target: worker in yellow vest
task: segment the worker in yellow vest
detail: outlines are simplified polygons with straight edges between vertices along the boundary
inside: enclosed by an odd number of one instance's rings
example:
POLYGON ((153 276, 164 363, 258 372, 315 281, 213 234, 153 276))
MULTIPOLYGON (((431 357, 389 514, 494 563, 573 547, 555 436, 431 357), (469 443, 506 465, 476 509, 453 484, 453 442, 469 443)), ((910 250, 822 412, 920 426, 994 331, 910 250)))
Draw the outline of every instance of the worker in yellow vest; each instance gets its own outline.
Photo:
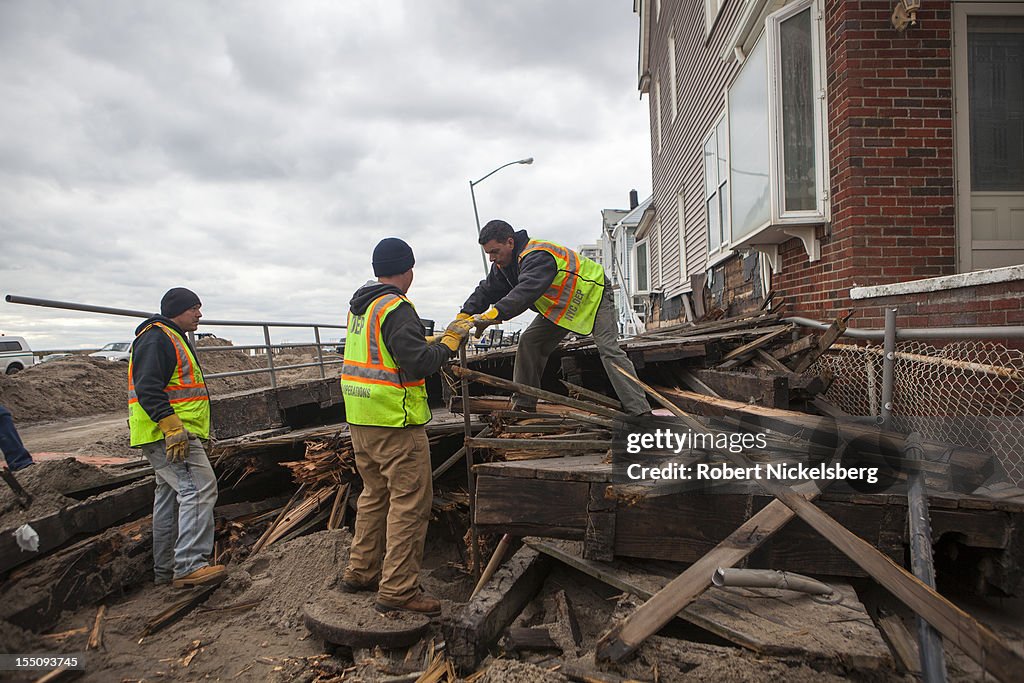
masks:
POLYGON ((217 480, 202 442, 209 438, 211 428, 209 396, 198 359, 185 334, 198 329, 202 302, 194 292, 180 287, 167 291, 161 301, 161 314, 148 319, 137 328, 129 359, 128 376, 128 396, 130 445, 141 450, 154 469, 155 488, 152 524, 155 580, 157 584, 170 584, 177 588, 187 588, 219 582, 225 577, 225 566, 209 564, 214 548, 214 508, 218 495, 217 480))
MULTIPOLYGON (((479 241, 492 264, 489 274, 464 303, 458 317, 464 320, 478 315, 486 326, 514 318, 529 308, 540 313, 520 336, 514 364, 514 382, 539 388, 548 358, 568 333, 592 336, 610 381, 627 413, 634 415, 650 415, 651 408, 644 393, 613 367, 618 366, 635 376, 635 368, 619 345, 617 324, 612 295, 606 283, 603 267, 573 250, 551 242, 530 238, 525 230, 516 231, 504 220, 491 220, 480 232, 479 241)), ((517 394, 512 401, 516 409, 530 411, 535 408, 536 399, 517 394)))
POLYGON ((434 344, 427 341, 421 320, 406 295, 413 280, 414 255, 409 245, 399 238, 385 238, 373 250, 372 265, 377 281, 368 281, 353 294, 348 315, 341 385, 357 468, 363 484, 358 506, 349 562, 343 574, 341 589, 350 592, 377 590, 376 609, 381 612, 408 611, 439 617, 441 610, 440 601, 421 590, 419 575, 432 501, 432 473, 428 439, 424 425, 431 419, 424 378, 434 373, 457 352, 471 331, 472 323, 467 320, 454 321, 434 344))

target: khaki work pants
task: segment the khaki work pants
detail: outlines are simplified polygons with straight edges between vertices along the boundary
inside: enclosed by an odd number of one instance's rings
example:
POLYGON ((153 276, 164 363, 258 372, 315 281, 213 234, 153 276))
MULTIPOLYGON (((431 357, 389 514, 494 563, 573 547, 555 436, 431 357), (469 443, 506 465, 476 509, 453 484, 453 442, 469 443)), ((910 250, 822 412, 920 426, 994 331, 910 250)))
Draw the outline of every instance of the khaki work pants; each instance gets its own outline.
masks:
POLYGON ((402 605, 419 592, 419 575, 432 502, 432 474, 428 439, 424 426, 392 428, 351 425, 350 429, 357 468, 363 482, 363 491, 359 497, 354 536, 348 565, 343 580, 357 584, 368 584, 379 576, 378 602, 389 605, 402 605))
MULTIPOLYGON (((645 392, 615 369, 617 365, 636 377, 636 368, 619 345, 617 321, 612 291, 606 285, 596 315, 592 336, 609 379, 626 413, 632 415, 638 415, 651 410, 645 392)), ((568 335, 569 331, 558 326, 541 315, 537 316, 520 337, 514 362, 513 379, 517 383, 540 388, 543 374, 549 358, 561 341, 568 335)), ((536 405, 536 398, 517 395, 512 400, 517 409, 532 411, 536 405)))

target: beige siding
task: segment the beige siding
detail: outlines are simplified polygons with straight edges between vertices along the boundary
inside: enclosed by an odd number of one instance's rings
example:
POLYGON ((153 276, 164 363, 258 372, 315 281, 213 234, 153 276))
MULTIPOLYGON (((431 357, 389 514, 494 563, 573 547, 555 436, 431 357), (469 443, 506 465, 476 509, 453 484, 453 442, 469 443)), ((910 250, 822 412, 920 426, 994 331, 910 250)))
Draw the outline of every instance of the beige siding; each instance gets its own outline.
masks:
MULTIPOLYGON (((660 154, 657 147, 656 131, 652 131, 652 181, 654 204, 663 227, 662 266, 664 279, 659 289, 668 297, 677 293, 685 286, 680 271, 678 193, 683 192, 688 272, 702 272, 707 266, 706 225, 704 205, 703 141, 724 108, 724 89, 738 67, 735 61, 725 62, 720 56, 742 8, 742 0, 727 0, 710 35, 706 36, 703 0, 682 0, 663 3, 659 19, 652 16, 650 56, 652 76, 663 84, 661 101, 662 141, 660 154), (668 47, 671 33, 675 35, 678 106, 678 115, 673 121, 668 47)), ((656 121, 656 98, 649 98, 652 121, 656 121)), ((657 272, 656 264, 652 263, 652 270, 657 272)))

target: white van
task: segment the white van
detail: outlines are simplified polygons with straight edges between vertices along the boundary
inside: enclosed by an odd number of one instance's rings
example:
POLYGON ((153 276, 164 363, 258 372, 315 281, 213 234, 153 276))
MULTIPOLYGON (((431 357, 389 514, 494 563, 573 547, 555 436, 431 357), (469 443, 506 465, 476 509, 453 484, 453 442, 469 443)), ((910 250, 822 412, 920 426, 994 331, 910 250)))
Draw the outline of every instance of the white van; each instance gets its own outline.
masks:
POLYGON ((0 372, 7 374, 12 374, 34 364, 34 357, 32 352, 24 338, 0 335, 0 372))

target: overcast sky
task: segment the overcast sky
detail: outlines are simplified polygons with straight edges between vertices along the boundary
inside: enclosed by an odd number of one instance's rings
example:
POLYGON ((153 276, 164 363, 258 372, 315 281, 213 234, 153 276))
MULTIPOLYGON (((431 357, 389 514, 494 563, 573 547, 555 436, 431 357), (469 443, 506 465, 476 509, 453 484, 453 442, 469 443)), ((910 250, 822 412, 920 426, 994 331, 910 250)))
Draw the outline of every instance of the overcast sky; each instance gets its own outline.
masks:
MULTIPOLYGON (((450 321, 483 272, 468 183, 506 162, 533 155, 535 164, 510 166, 476 187, 481 223, 499 216, 537 236, 576 247, 599 237, 601 208, 625 208, 630 188, 650 194, 650 150, 647 102, 637 97, 637 19, 628 0, 517 0, 508 3, 453 0, 370 2, 63 1, 7 0, 0 10, 0 293, 154 311, 164 290, 186 285, 202 297, 204 315, 214 319, 343 322, 351 293, 372 275, 369 256, 378 239, 397 235, 412 244, 417 262, 410 296, 422 317, 450 321)), ((91 347, 132 337, 135 320, 0 302, 0 332, 26 337, 34 349, 91 347)), ((218 328, 208 330, 242 343, 262 340, 262 333, 218 328)), ((274 340, 306 341, 312 333, 274 329, 274 340)))

